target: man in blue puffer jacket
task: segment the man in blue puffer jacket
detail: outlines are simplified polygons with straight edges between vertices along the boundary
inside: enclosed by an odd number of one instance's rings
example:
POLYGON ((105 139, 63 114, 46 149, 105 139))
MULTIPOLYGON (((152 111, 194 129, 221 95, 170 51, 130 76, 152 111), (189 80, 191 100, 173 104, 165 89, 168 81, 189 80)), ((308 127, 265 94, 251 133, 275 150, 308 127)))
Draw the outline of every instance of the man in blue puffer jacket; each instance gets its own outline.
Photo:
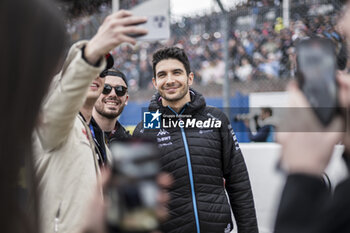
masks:
POLYGON ((158 50, 153 56, 153 66, 154 76, 152 80, 157 92, 151 101, 148 111, 144 112, 143 122, 139 123, 134 132, 135 136, 142 136, 155 139, 160 150, 162 170, 171 174, 175 180, 169 192, 171 199, 169 203, 170 218, 161 226, 163 232, 168 233, 230 233, 233 227, 231 216, 231 210, 236 220, 239 233, 257 233, 258 229, 253 197, 247 169, 235 135, 229 121, 224 113, 216 108, 207 106, 204 97, 194 90, 189 88, 193 81, 194 75, 190 70, 189 62, 184 50, 175 47, 158 50))

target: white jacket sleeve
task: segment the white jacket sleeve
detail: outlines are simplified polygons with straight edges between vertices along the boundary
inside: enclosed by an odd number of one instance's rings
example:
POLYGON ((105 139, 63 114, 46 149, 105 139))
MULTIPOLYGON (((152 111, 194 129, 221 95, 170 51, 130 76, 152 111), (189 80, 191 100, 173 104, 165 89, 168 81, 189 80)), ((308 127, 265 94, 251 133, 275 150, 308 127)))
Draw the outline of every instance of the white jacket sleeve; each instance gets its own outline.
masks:
POLYGON ((82 57, 82 52, 81 48, 88 42, 82 41, 73 45, 70 50, 61 71, 54 79, 47 97, 43 104, 42 109, 40 122, 37 131, 42 147, 46 151, 50 151, 56 149, 66 141, 73 127, 76 115, 77 115, 85 100, 88 88, 92 82, 106 66, 106 62, 104 58, 97 68, 87 63, 82 57))

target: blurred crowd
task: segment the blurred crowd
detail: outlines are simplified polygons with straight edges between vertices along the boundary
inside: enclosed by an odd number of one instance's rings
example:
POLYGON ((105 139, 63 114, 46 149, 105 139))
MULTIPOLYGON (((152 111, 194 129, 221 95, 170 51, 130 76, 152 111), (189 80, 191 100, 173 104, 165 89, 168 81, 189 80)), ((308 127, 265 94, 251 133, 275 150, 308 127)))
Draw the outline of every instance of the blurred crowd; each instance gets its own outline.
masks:
POLYGON ((298 39, 304 38, 313 34, 317 34, 342 40, 333 27, 333 18, 330 16, 319 16, 307 22, 300 20, 291 21, 288 28, 284 28, 282 18, 278 17, 275 23, 264 23, 262 28, 257 28, 247 31, 240 31, 236 30, 233 34, 230 40, 230 49, 232 60, 233 77, 238 80, 243 81, 265 78, 270 79, 289 78, 294 76, 295 68, 295 51, 294 47, 295 43, 298 39))
MULTIPOLYGON (((235 27, 233 22, 229 22, 232 26, 229 36, 229 78, 234 81, 243 82, 258 80, 272 80, 287 79, 294 76, 295 68, 295 54, 294 43, 298 38, 302 38, 313 33, 322 34, 327 37, 340 38, 335 31, 334 26, 336 19, 336 15, 323 15, 306 18, 292 19, 289 23, 289 27, 285 28, 283 20, 277 13, 275 19, 259 22, 252 27, 243 30, 235 27)), ((152 75, 149 55, 153 53, 160 45, 176 45, 186 50, 190 60, 192 70, 196 77, 194 82, 204 86, 211 83, 222 84, 224 79, 225 67, 223 48, 224 44, 222 29, 221 13, 213 13, 209 15, 185 17, 178 21, 174 21, 171 26, 171 39, 167 41, 148 43, 139 43, 132 48, 128 45, 122 46, 114 50, 113 54, 117 64, 121 64, 119 68, 126 74, 131 90, 146 89, 152 88, 151 79, 152 75)), ((109 13, 111 7, 103 3, 100 7, 99 13, 92 16, 87 16, 68 22, 68 29, 73 41, 88 37, 104 18, 109 13), (87 27, 88 23, 96 27, 87 27)), ((258 7, 280 6, 280 1, 259 1, 258 7)), ((125 8, 130 8, 131 0, 125 8)))

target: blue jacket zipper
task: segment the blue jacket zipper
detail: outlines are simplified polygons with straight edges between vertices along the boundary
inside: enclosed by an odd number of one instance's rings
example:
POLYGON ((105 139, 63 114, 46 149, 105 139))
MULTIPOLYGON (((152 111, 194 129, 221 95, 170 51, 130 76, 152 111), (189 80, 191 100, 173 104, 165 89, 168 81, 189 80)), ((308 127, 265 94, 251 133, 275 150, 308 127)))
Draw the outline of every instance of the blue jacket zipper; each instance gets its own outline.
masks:
MULTIPOLYGON (((190 155, 186 137, 185 132, 183 128, 181 128, 182 137, 184 144, 186 155, 188 167, 189 176, 191 188, 192 198, 193 207, 194 211, 197 233, 200 233, 199 217, 198 216, 197 204, 196 199, 194 187, 193 175, 191 163, 190 155)), ((168 106, 169 109, 177 115, 179 115, 172 108, 168 106)), ((187 104, 186 104, 180 113, 180 115, 183 113, 187 104)))

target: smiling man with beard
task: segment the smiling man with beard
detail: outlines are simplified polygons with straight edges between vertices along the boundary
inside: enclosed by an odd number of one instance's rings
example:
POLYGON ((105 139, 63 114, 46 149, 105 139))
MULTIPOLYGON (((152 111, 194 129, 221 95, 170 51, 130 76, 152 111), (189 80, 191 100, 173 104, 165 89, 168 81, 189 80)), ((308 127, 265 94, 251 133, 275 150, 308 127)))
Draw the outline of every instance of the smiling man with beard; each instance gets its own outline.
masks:
POLYGON ((104 88, 101 94, 95 104, 93 111, 93 118, 91 123, 94 127, 98 125, 105 133, 104 137, 105 137, 107 142, 113 139, 118 140, 128 138, 131 136, 127 130, 121 125, 118 119, 128 101, 128 95, 127 90, 128 86, 125 74, 119 70, 112 68, 102 73, 101 76, 105 76, 105 81, 104 88))

